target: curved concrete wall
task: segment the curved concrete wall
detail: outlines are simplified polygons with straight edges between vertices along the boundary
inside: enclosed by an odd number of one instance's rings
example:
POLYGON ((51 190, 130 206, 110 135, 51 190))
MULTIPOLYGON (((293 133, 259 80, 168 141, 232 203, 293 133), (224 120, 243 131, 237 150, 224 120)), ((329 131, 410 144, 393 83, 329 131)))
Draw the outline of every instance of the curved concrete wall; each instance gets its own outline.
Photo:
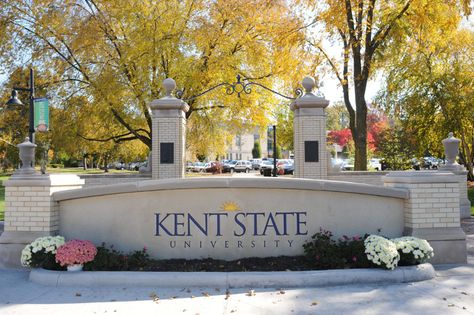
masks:
POLYGON ((302 244, 321 228, 331 230, 336 236, 375 233, 380 229, 382 234, 391 237, 402 235, 404 226, 403 217, 403 204, 408 195, 406 190, 373 186, 361 184, 319 180, 259 178, 213 178, 209 179, 189 179, 146 181, 54 193, 53 198, 59 202, 60 220, 60 234, 69 239, 75 238, 88 239, 97 244, 104 242, 125 251, 140 249, 146 246, 154 258, 193 258, 210 257, 224 259, 232 259, 255 256, 259 257, 303 254, 302 244))

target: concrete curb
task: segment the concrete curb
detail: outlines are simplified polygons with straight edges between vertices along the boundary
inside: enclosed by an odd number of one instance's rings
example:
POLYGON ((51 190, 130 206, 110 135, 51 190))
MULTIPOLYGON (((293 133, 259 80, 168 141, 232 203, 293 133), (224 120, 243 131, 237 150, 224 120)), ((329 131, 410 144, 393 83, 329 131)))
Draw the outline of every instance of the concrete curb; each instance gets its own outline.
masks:
POLYGON ((358 284, 418 282, 431 279, 436 276, 435 270, 431 264, 427 263, 415 266, 400 267, 392 271, 377 269, 356 269, 309 271, 261 272, 73 272, 53 271, 41 269, 33 269, 30 273, 29 280, 37 284, 60 287, 67 286, 148 286, 167 288, 204 287, 249 288, 262 288, 319 287, 358 284))

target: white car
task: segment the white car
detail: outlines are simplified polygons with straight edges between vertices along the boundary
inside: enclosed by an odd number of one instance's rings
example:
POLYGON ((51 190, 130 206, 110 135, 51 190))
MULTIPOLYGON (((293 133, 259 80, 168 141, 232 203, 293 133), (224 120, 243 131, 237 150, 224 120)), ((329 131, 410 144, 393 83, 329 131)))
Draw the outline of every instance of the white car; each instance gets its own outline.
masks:
POLYGON ((205 172, 205 168, 206 164, 202 162, 195 162, 193 168, 193 172, 205 172))
POLYGON ((239 162, 238 160, 234 167, 234 171, 237 172, 244 172, 249 173, 252 168, 252 163, 249 161, 240 160, 239 162))
POLYGON ((370 159, 368 164, 370 168, 372 168, 378 171, 382 170, 381 164, 380 161, 382 159, 377 158, 373 158, 371 159, 370 159))

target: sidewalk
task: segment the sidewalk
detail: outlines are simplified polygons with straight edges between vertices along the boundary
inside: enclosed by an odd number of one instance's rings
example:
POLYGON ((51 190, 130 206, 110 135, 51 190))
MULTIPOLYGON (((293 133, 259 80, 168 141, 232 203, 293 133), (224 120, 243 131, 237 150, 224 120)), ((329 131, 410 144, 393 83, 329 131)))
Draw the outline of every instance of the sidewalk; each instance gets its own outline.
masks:
POLYGON ((283 288, 257 289, 250 295, 248 289, 234 289, 226 294, 226 287, 161 289, 158 282, 156 287, 139 288, 135 287, 92 288, 86 287, 53 287, 37 285, 28 281, 28 272, 21 270, 0 270, 0 314, 129 314, 306 314, 474 314, 474 218, 463 221, 463 227, 468 237, 468 265, 449 265, 437 266, 437 278, 423 282, 387 285, 356 285, 335 287, 287 289, 283 288))

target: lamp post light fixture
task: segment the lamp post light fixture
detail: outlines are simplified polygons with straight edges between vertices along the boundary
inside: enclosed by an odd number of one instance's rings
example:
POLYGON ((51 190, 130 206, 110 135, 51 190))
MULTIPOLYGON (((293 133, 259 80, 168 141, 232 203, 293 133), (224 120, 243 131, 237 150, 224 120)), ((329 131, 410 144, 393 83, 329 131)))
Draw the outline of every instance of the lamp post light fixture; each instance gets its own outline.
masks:
POLYGON ((35 95, 34 80, 34 70, 30 67, 29 88, 15 87, 13 88, 10 100, 5 104, 8 106, 18 106, 25 105, 17 98, 17 91, 25 91, 30 93, 29 117, 29 128, 28 132, 30 141, 33 143, 35 142, 34 133, 35 133, 34 122, 34 99, 35 95))

